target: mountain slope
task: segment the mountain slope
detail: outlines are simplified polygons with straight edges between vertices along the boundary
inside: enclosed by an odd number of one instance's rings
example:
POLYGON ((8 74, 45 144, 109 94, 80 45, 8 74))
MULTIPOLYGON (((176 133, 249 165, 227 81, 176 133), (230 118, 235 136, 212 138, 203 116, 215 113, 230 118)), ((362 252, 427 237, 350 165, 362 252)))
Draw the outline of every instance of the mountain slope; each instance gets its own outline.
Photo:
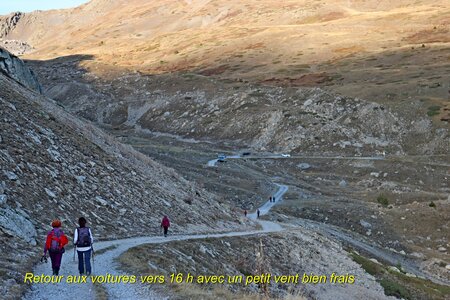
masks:
POLYGON ((449 104, 447 83, 449 79, 448 68, 450 7, 446 1, 377 1, 327 1, 311 3, 307 1, 246 1, 245 5, 238 1, 203 0, 183 1, 107 1, 95 0, 77 8, 4 16, 0 24, 5 24, 1 38, 27 42, 36 49, 24 57, 34 60, 49 96, 64 102, 65 106, 97 122, 115 126, 137 122, 144 129, 212 139, 234 139, 259 149, 304 151, 301 146, 332 149, 347 143, 365 146, 367 140, 371 151, 377 146, 394 145, 388 149, 389 153, 441 153, 447 150, 449 104), (333 121, 343 108, 332 100, 328 104, 335 110, 331 116, 316 109, 308 111, 298 110, 299 102, 287 92, 258 92, 256 85, 236 96, 231 90, 248 82, 265 86, 320 87, 333 93, 369 101, 365 111, 382 107, 387 110, 373 111, 366 125, 364 114, 353 119, 350 110, 341 118, 346 124, 333 121), (205 100, 177 98, 179 93, 192 87, 200 83, 199 93, 209 95, 205 100), (266 106, 277 97, 285 97, 282 108, 266 106), (152 97, 153 89, 161 89, 164 95, 152 97), (251 107, 257 107, 258 115, 248 115, 255 112, 251 107), (396 121, 404 128, 397 130, 396 121), (417 147, 416 139, 424 146, 417 147), (233 82, 229 85, 220 85, 224 82, 233 82))
POLYGON ((362 50, 372 52, 381 48, 406 40, 413 43, 432 42, 450 42, 446 36, 449 6, 445 1, 397 1, 393 3, 381 0, 375 4, 370 1, 324 1, 316 4, 305 1, 246 1, 245 5, 238 1, 202 0, 185 1, 173 0, 167 1, 119 0, 111 1, 95 0, 76 8, 67 10, 38 11, 28 14, 15 14, 3 17, 4 28, 0 34, 0 38, 25 40, 38 49, 35 57, 51 57, 64 55, 69 53, 94 54, 103 59, 114 57, 117 64, 132 66, 159 64, 159 59, 164 57, 169 64, 176 63, 183 59, 176 57, 190 54, 184 60, 196 62, 210 62, 215 58, 242 51, 249 50, 245 57, 254 55, 259 64, 265 62, 260 58, 271 50, 273 56, 285 52, 294 56, 306 46, 316 45, 315 40, 328 40, 321 47, 304 53, 309 59, 301 58, 307 62, 324 58, 320 55, 327 55, 329 59, 336 59, 362 50), (433 26, 440 26, 436 32, 431 31, 425 39, 420 29, 429 28, 431 17, 433 26), (354 43, 363 44, 363 49, 356 49, 354 43), (279 47, 289 42, 290 48, 279 47), (205 51, 212 52, 205 56, 205 51), (390 35, 391 40, 385 38, 390 35))
MULTIPOLYGON (((33 68, 39 73, 46 94, 60 103, 68 110, 114 131, 129 130, 136 133, 155 132, 169 133, 200 140, 221 141, 230 141, 242 147, 251 147, 259 151, 291 151, 295 153, 314 153, 319 149, 324 153, 340 153, 364 155, 385 151, 389 154, 405 154, 447 153, 449 146, 447 142, 448 133, 447 129, 435 129, 431 120, 419 112, 421 104, 417 103, 409 105, 409 110, 393 109, 389 106, 357 98, 347 97, 319 88, 285 88, 264 86, 247 83, 228 83, 198 75, 169 75, 147 76, 137 73, 117 74, 117 78, 95 77, 80 65, 76 56, 44 62, 32 62, 33 68)), ((107 76, 109 68, 96 62, 96 70, 101 70, 107 76)))
POLYGON ((185 180, 172 170, 162 166, 129 147, 121 145, 95 127, 68 114, 49 100, 26 88, 0 72, 0 167, 0 228, 2 253, 15 254, 5 256, 0 260, 1 292, 7 298, 15 299, 25 271, 30 271, 30 265, 36 262, 43 246, 42 242, 53 218, 61 218, 64 230, 70 235, 79 216, 86 216, 97 239, 113 239, 121 237, 158 234, 160 218, 167 213, 172 219, 174 232, 193 232, 229 229, 238 226, 235 216, 230 215, 228 208, 218 203, 214 196, 196 185, 185 180))

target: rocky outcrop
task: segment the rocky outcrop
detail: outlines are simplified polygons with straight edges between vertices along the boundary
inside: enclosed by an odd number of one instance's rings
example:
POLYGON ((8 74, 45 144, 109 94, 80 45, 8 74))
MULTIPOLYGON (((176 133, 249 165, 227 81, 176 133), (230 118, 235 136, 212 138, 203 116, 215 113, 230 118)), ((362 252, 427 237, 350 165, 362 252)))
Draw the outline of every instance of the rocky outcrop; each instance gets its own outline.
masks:
POLYGON ((15 12, 8 15, 0 17, 0 38, 5 38, 16 26, 20 20, 25 14, 21 12, 15 12))
POLYGON ((36 245, 36 236, 37 234, 33 224, 29 219, 29 215, 19 208, 13 209, 7 205, 5 208, 0 208, 0 226, 4 232, 10 235, 18 237, 22 239, 26 242, 32 245, 36 245))
POLYGON ((41 87, 34 73, 26 66, 24 62, 14 55, 8 52, 7 50, 0 48, 0 71, 17 81, 21 84, 31 89, 41 93, 41 87))

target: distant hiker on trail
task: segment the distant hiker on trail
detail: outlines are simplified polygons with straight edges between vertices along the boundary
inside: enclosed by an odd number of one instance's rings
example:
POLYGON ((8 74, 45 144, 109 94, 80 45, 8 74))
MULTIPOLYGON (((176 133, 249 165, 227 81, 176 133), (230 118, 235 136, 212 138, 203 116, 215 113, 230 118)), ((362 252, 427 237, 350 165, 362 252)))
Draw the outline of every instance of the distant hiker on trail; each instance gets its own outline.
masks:
POLYGON ((90 261, 92 250, 93 238, 92 233, 90 228, 85 226, 87 222, 84 217, 80 217, 78 221, 79 225, 75 230, 74 235, 74 245, 76 246, 76 250, 78 255, 78 268, 80 275, 84 274, 86 271, 86 275, 91 275, 91 265, 90 261))
POLYGON ((257 218, 261 217, 260 216, 260 211, 261 210, 257 209, 257 218))
POLYGON ((244 214, 246 218, 247 215, 247 210, 244 210, 244 214))
POLYGON ((52 221, 51 226, 54 228, 47 234, 46 242, 44 248, 44 253, 43 257, 47 257, 46 256, 48 250, 52 265, 53 275, 59 275, 59 272, 61 264, 62 256, 65 251, 64 246, 68 243, 68 239, 62 230, 60 229, 61 225, 61 221, 57 219, 52 221))
POLYGON ((164 236, 167 237, 168 229, 170 227, 170 223, 169 218, 165 215, 162 220, 161 224, 161 228, 165 229, 164 230, 164 236))

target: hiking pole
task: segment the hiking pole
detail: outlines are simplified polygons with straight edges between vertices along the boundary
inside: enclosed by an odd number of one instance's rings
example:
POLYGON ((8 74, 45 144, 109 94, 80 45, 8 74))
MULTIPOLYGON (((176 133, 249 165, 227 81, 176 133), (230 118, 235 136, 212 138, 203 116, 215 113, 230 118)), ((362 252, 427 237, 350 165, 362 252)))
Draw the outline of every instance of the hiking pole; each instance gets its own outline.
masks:
POLYGON ((73 262, 75 262, 76 252, 76 246, 74 246, 73 257, 73 262))
POLYGON ((94 258, 95 254, 93 246, 91 246, 92 252, 92 273, 95 273, 95 262, 94 258))

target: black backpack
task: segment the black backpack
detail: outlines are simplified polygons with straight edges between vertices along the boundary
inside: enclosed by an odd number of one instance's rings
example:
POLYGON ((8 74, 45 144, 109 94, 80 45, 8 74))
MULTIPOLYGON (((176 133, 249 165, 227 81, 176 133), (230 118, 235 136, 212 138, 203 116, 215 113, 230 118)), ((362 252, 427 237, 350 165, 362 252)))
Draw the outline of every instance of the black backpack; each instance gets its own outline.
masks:
POLYGON ((78 237, 77 241, 76 246, 81 247, 87 247, 91 246, 91 239, 89 229, 89 227, 80 227, 82 228, 77 228, 78 233, 78 237))

